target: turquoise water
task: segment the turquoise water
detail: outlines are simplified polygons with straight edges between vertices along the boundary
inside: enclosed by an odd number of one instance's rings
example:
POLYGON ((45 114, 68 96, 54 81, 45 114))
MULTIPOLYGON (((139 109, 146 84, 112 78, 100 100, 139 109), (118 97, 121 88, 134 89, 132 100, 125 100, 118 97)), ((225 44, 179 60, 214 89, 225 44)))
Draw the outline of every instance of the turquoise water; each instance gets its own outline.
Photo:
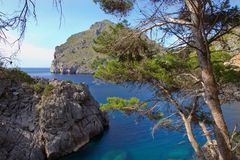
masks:
MULTIPOLYGON (((109 112, 110 125, 109 129, 100 137, 93 140, 79 151, 63 158, 63 160, 188 160, 193 158, 193 151, 184 134, 184 132, 178 132, 165 129, 159 129, 153 138, 151 134, 151 128, 155 123, 145 119, 138 119, 136 115, 128 116, 118 112, 109 112)), ((42 69, 37 69, 25 68, 24 70, 32 76, 44 77, 50 79, 71 80, 76 83, 83 82, 87 84, 92 94, 98 102, 102 103, 106 102, 106 98, 109 96, 116 96, 124 98, 129 98, 133 96, 140 98, 142 101, 152 97, 151 89, 147 86, 143 86, 140 88, 135 85, 118 85, 106 83, 99 80, 94 80, 91 75, 72 75, 50 74, 48 68, 42 69)), ((230 128, 237 122, 240 122, 240 109, 239 104, 224 105, 223 109, 230 128)), ((201 132, 198 133, 198 139, 202 140, 201 132)), ((161 104, 163 107, 168 104, 161 104)))

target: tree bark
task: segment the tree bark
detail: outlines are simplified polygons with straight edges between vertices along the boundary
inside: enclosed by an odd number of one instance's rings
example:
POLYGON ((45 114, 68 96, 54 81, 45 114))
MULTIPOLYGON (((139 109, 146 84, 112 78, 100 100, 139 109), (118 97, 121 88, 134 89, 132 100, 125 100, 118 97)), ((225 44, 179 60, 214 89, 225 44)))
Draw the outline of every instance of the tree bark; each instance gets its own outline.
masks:
POLYGON ((212 160, 213 159, 218 159, 219 155, 219 151, 217 147, 215 145, 211 138, 210 132, 208 131, 206 126, 204 122, 205 121, 199 121, 199 125, 201 128, 203 132, 203 133, 207 140, 207 144, 205 145, 209 146, 205 148, 210 150, 208 150, 208 151, 210 155, 207 156, 210 156, 212 160))
POLYGON ((186 118, 182 116, 183 121, 186 129, 187 136, 193 148, 199 159, 200 160, 205 160, 205 157, 203 152, 201 148, 196 140, 194 135, 192 131, 191 120, 191 118, 186 119, 186 118))
POLYGON ((201 68, 201 72, 202 80, 204 85, 205 95, 204 99, 210 110, 215 123, 215 134, 217 142, 221 156, 220 155, 220 160, 231 160, 232 158, 231 149, 230 138, 229 140, 228 129, 226 123, 225 123, 221 108, 220 103, 218 96, 219 94, 217 85, 214 76, 212 68, 212 65, 210 61, 210 57, 209 46, 202 40, 204 39, 199 36, 202 34, 197 33, 195 40, 201 50, 197 52, 198 56, 198 60, 201 68))
POLYGON ((210 59, 210 54, 209 47, 202 37, 202 33, 198 30, 197 32, 196 29, 194 34, 196 34, 195 39, 197 46, 201 50, 197 51, 198 56, 198 60, 201 68, 201 73, 203 84, 204 84, 205 96, 204 98, 206 103, 210 110, 215 123, 215 134, 220 154, 219 159, 222 160, 230 160, 232 159, 231 146, 229 137, 228 133, 228 129, 223 116, 220 103, 218 96, 219 94, 218 87, 215 80, 213 72, 212 65, 210 59))
POLYGON ((207 129, 207 128, 204 122, 200 121, 199 120, 199 125, 202 129, 203 133, 207 140, 208 145, 209 144, 212 144, 211 136, 208 130, 207 129))
POLYGON ((206 35, 205 35, 203 23, 204 21, 202 1, 196 0, 185 0, 185 2, 191 14, 191 20, 193 24, 192 29, 193 37, 197 51, 198 60, 201 70, 202 81, 203 81, 205 93, 205 101, 208 106, 210 110, 215 123, 215 134, 220 154, 219 159, 222 160, 232 160, 231 144, 230 141, 228 133, 228 129, 223 116, 218 96, 219 94, 218 88, 214 77, 212 66, 210 59, 211 54, 210 56, 209 44, 208 44, 206 35))

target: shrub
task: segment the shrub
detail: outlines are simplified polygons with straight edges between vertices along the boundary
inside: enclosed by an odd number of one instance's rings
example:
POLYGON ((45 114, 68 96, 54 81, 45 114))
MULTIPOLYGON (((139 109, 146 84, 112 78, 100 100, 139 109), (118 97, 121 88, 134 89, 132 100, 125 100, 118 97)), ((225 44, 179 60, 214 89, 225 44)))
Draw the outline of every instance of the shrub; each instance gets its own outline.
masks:
POLYGON ((8 69, 2 68, 0 68, 0 78, 3 78, 15 81, 16 82, 21 83, 25 82, 31 84, 34 82, 34 79, 26 73, 17 68, 8 69))
POLYGON ((101 104, 100 107, 101 110, 123 110, 121 111, 128 110, 133 110, 137 111, 137 110, 145 107, 148 105, 145 103, 141 103, 139 99, 135 97, 133 97, 129 99, 124 99, 117 97, 108 97, 107 99, 108 103, 104 104, 101 104))
POLYGON ((49 84, 47 85, 46 85, 43 92, 43 96, 49 96, 51 92, 54 88, 54 86, 50 84, 49 84))
POLYGON ((106 58, 96 58, 98 59, 94 59, 93 63, 91 64, 91 68, 94 69, 98 69, 99 64, 100 65, 102 65, 106 64, 107 60, 106 58))
POLYGON ((34 85, 34 91, 39 94, 40 93, 42 93, 44 88, 44 86, 42 84, 38 83, 34 85))

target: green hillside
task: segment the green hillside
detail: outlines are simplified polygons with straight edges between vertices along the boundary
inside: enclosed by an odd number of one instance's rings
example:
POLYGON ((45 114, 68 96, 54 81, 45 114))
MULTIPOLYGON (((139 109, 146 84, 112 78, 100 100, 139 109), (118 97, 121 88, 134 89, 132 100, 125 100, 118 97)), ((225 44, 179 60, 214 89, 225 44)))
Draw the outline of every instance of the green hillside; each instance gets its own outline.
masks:
POLYGON ((96 67, 94 64, 104 61, 107 56, 96 52, 92 48, 94 41, 97 37, 103 31, 107 31, 110 27, 114 25, 113 23, 107 20, 104 20, 100 22, 97 22, 91 26, 89 30, 75 34, 69 37, 65 43, 55 48, 54 59, 52 63, 51 70, 51 72, 56 73, 69 73, 73 74, 84 73, 92 73, 95 71, 96 67))

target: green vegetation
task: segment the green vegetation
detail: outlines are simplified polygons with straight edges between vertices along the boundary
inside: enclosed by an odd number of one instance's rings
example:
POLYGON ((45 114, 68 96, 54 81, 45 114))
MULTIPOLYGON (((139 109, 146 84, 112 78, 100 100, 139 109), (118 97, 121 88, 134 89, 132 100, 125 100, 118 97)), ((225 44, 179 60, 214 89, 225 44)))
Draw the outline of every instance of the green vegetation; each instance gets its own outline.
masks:
POLYGON ((98 58, 94 59, 93 63, 91 64, 91 68, 95 70, 97 70, 100 65, 105 65, 108 59, 106 58, 100 58, 96 57, 98 58))
POLYGON ((141 109, 142 109, 147 106, 147 103, 140 103, 140 100, 138 98, 134 97, 133 97, 129 99, 128 100, 117 97, 108 97, 107 99, 108 103, 104 104, 101 104, 100 107, 101 110, 114 110, 131 111, 135 111, 141 109))
POLYGON ((26 73, 17 68, 9 68, 11 69, 4 68, 0 68, 0 78, 2 79, 6 79, 17 82, 17 83, 21 83, 25 82, 31 84, 34 82, 34 79, 26 73))
MULTIPOLYGON (((170 102, 175 108, 177 115, 173 118, 168 118, 175 114, 175 112, 164 118, 162 113, 158 109, 147 115, 142 113, 149 113, 128 104, 128 100, 120 99, 116 97, 109 98, 107 104, 101 104, 101 110, 119 110, 128 113, 133 110, 141 115, 146 115, 150 119, 159 121, 153 128, 153 132, 156 128, 163 127, 169 127, 178 128, 177 126, 184 124, 190 142, 195 143, 193 146, 200 160, 204 155, 200 146, 194 138, 192 128, 190 127, 193 123, 201 127, 204 133, 207 124, 210 128, 215 120, 210 116, 211 112, 207 112, 202 109, 202 106, 209 105, 208 101, 203 102, 207 97, 210 102, 215 95, 214 104, 219 104, 218 92, 218 86, 231 84, 235 85, 239 85, 240 73, 236 69, 229 65, 225 65, 224 62, 229 61, 232 57, 226 52, 217 50, 215 46, 206 46, 211 51, 204 54, 198 50, 191 49, 184 54, 185 48, 179 48, 184 50, 180 55, 178 50, 172 50, 167 53, 161 52, 151 52, 153 47, 148 41, 144 41, 138 33, 129 29, 122 25, 118 25, 109 32, 103 32, 95 41, 94 49, 98 52, 106 54, 114 59, 104 64, 98 66, 98 69, 94 76, 101 79, 116 83, 130 82, 142 84, 146 83, 154 87, 155 96, 164 101, 170 102), (204 95, 204 99, 200 99, 201 95, 204 95), (207 84, 210 89, 206 89, 206 82, 207 84), (211 83, 205 81, 211 80, 211 83), (212 97, 207 94, 211 93, 212 97), (184 103, 186 98, 187 104, 184 103)), ((221 156, 231 155, 231 151, 230 150, 221 156)), ((227 99, 227 95, 223 93, 219 97, 223 97, 227 99)), ((223 120, 218 124, 225 126, 223 120)), ((228 135, 227 128, 223 134, 228 135)), ((212 138, 205 136, 208 140, 212 138)), ((213 118, 216 113, 212 113, 213 118)), ((214 107, 220 107, 215 105, 214 107)))
POLYGON ((101 32, 109 30, 110 27, 114 25, 113 23, 107 20, 104 20, 100 22, 97 22, 90 27, 90 29, 83 32, 77 33, 71 36, 67 39, 67 42, 61 45, 56 47, 55 54, 54 62, 58 62, 51 65, 58 66, 64 65, 65 68, 70 68, 73 66, 79 66, 84 67, 90 71, 94 71, 97 66, 96 61, 98 64, 100 59, 106 59, 108 56, 96 52, 92 47, 94 43, 94 39, 98 37, 101 32))
POLYGON ((110 31, 105 31, 100 34, 94 42, 95 44, 92 48, 97 52, 105 54, 121 61, 139 61, 143 59, 145 57, 151 57, 160 51, 160 46, 158 45, 153 41, 152 41, 145 36, 136 35, 134 34, 138 34, 137 30, 131 29, 123 23, 120 23, 115 26, 110 28, 110 31))
POLYGON ((109 97, 107 98, 107 102, 106 104, 102 104, 100 105, 100 109, 104 111, 110 111, 114 110, 121 111, 126 114, 129 115, 135 113, 136 113, 141 116, 145 116, 149 118, 151 120, 159 120, 163 118, 164 116, 165 115, 161 112, 155 110, 148 106, 147 102, 140 102, 139 98, 133 97, 129 99, 125 99, 117 97, 109 97))
MULTIPOLYGON (((166 85, 170 87, 177 87, 175 88, 184 87, 188 87, 190 83, 194 83, 193 79, 186 79, 186 76, 180 76, 187 73, 192 74, 198 78, 200 74, 200 69, 197 61, 197 57, 192 54, 185 58, 181 58, 178 54, 161 54, 163 55, 158 55, 153 58, 147 59, 143 61, 139 62, 131 62, 133 63, 126 62, 122 62, 115 60, 110 61, 105 64, 107 65, 100 65, 95 75, 96 78, 107 80, 111 82, 120 83, 130 81, 148 82, 152 79, 161 80, 166 85)), ((224 63, 231 58, 228 53, 222 52, 213 52, 211 55, 211 59, 213 63, 213 67, 215 76, 218 83, 223 84, 230 83, 235 84, 239 83, 240 73, 230 66, 223 65, 224 63)))
POLYGON ((46 85, 45 87, 42 95, 46 97, 50 95, 51 92, 54 88, 54 86, 50 84, 46 85))
POLYGON ((41 94, 44 90, 45 86, 43 84, 39 83, 35 84, 34 84, 33 88, 34 86, 34 90, 37 94, 41 94))
POLYGON ((119 1, 113 0, 93 0, 95 3, 99 3, 101 7, 106 13, 119 14, 125 14, 130 10, 132 9, 133 5, 133 1, 131 0, 123 0, 119 1))

